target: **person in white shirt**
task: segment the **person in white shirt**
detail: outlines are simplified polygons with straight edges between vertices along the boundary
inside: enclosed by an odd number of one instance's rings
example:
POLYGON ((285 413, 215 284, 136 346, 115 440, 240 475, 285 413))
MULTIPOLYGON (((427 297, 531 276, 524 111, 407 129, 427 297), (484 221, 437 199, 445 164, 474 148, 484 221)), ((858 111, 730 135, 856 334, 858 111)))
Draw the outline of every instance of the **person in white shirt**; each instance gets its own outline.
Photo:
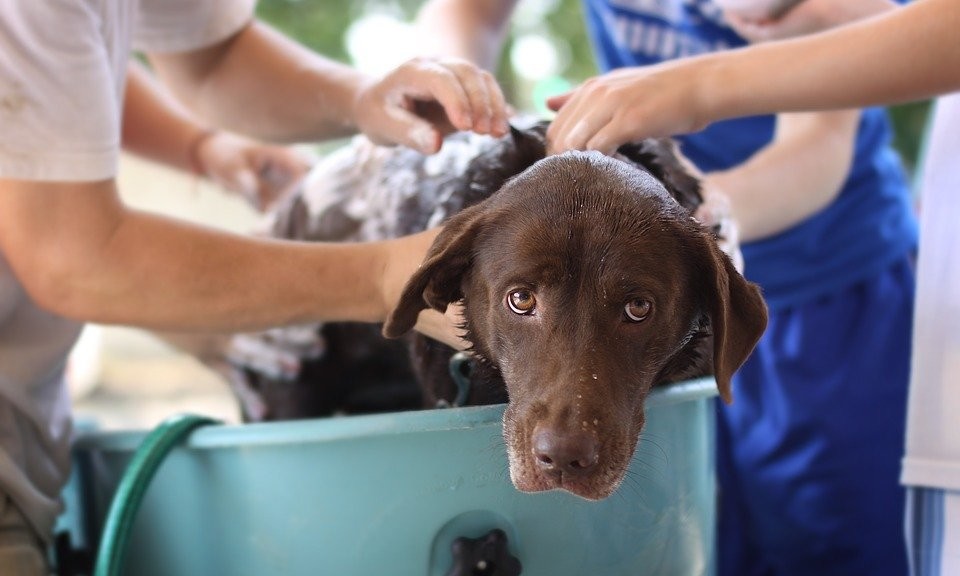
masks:
MULTIPOLYGON (((314 140, 362 131, 378 143, 409 145, 429 154, 438 150, 446 133, 455 129, 498 135, 506 133, 506 106, 491 75, 461 60, 414 59, 378 80, 319 56, 254 19, 252 0, 126 0, 121 2, 0 0, 0 445, 0 573, 13 576, 45 574, 44 550, 60 508, 59 494, 68 472, 71 419, 63 372, 66 357, 85 321, 179 331, 244 331, 297 322, 336 320, 381 321, 393 306, 407 277, 416 269, 437 230, 389 242, 354 245, 295 244, 228 234, 133 210, 120 202, 115 181, 122 129, 123 97, 131 51, 143 51, 162 80, 211 128, 221 128, 275 143, 314 140)), ((438 314, 423 314, 418 329, 449 342, 457 342, 455 324, 438 314)))
MULTIPOLYGON (((922 171, 920 242, 906 449, 900 480, 909 488, 905 527, 911 573, 916 576, 960 574, 960 380, 960 193, 960 45, 955 36, 960 23, 960 4, 954 0, 918 0, 906 6, 848 24, 843 10, 816 14, 805 24, 818 27, 841 26, 805 37, 774 42, 649 67, 615 71, 597 78, 548 102, 558 113, 547 135, 552 152, 573 149, 613 150, 619 145, 639 138, 688 133, 725 118, 779 112, 838 109, 897 103, 937 96, 922 171)), ((803 16, 803 3, 777 21, 742 21, 745 32, 775 39, 803 16)))

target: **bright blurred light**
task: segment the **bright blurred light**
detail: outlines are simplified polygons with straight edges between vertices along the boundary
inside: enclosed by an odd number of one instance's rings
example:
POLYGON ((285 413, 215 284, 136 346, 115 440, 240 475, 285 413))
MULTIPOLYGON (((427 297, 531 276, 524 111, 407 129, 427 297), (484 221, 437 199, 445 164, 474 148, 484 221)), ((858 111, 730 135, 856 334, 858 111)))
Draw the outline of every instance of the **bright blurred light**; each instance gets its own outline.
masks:
POLYGON ((75 400, 85 397, 99 385, 101 377, 102 361, 102 327, 87 324, 84 328, 68 359, 65 376, 71 398, 75 400))
POLYGON ((537 80, 556 75, 565 63, 566 54, 561 54, 556 44, 547 37, 541 34, 526 34, 515 39, 510 55, 510 61, 515 71, 524 78, 530 80, 537 80))
POLYGON ((352 23, 348 28, 345 35, 346 49, 353 63, 359 70, 372 75, 383 75, 405 61, 415 56, 418 44, 413 26, 390 14, 378 12, 365 15, 352 23))
POLYGON ((527 0, 518 3, 512 17, 512 22, 513 26, 521 30, 525 29, 538 28, 543 27, 544 20, 548 14, 554 12, 559 4, 561 0, 527 0))

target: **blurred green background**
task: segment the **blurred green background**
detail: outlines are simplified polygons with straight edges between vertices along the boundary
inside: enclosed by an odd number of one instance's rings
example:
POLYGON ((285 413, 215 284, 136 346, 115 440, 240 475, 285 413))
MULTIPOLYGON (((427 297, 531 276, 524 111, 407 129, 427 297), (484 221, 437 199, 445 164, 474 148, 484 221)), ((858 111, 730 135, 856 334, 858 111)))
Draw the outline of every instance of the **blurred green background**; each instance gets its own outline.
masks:
MULTIPOLYGON (((329 0, 259 0, 258 16, 328 57, 354 64, 372 73, 382 72, 416 54, 416 38, 409 26, 423 0, 359 0, 352 2, 329 0)), ((519 4, 512 20, 511 34, 504 48, 497 75, 510 101, 521 111, 545 112, 542 103, 546 96, 560 92, 597 72, 584 28, 580 0, 522 0, 519 4)), ((901 153, 908 171, 914 170, 925 126, 929 102, 919 102, 890 108, 895 128, 895 146, 901 153)))

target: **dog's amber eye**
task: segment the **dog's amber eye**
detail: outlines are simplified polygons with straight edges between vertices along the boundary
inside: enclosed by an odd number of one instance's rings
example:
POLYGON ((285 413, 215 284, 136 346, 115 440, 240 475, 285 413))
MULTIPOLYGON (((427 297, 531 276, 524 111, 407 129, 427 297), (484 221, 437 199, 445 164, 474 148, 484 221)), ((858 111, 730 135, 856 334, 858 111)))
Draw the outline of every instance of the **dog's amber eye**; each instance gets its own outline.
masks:
POLYGON ((651 303, 647 300, 638 298, 630 301, 624 306, 625 313, 628 319, 634 322, 639 322, 644 320, 649 314, 651 310, 651 303))
POLYGON ((527 315, 532 314, 536 307, 536 299, 532 292, 525 290, 515 290, 508 295, 507 302, 510 309, 515 313, 521 315, 527 315))

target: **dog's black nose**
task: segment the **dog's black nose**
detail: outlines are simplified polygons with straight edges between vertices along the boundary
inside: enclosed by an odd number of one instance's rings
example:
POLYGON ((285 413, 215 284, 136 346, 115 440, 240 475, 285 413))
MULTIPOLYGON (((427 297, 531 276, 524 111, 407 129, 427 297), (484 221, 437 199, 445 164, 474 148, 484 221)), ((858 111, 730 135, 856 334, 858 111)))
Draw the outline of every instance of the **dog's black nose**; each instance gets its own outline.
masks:
POLYGON ((599 457, 597 439, 591 434, 581 431, 562 433, 550 428, 537 426, 533 431, 532 442, 533 451, 537 464, 541 470, 551 475, 580 475, 589 471, 598 463, 599 457))

